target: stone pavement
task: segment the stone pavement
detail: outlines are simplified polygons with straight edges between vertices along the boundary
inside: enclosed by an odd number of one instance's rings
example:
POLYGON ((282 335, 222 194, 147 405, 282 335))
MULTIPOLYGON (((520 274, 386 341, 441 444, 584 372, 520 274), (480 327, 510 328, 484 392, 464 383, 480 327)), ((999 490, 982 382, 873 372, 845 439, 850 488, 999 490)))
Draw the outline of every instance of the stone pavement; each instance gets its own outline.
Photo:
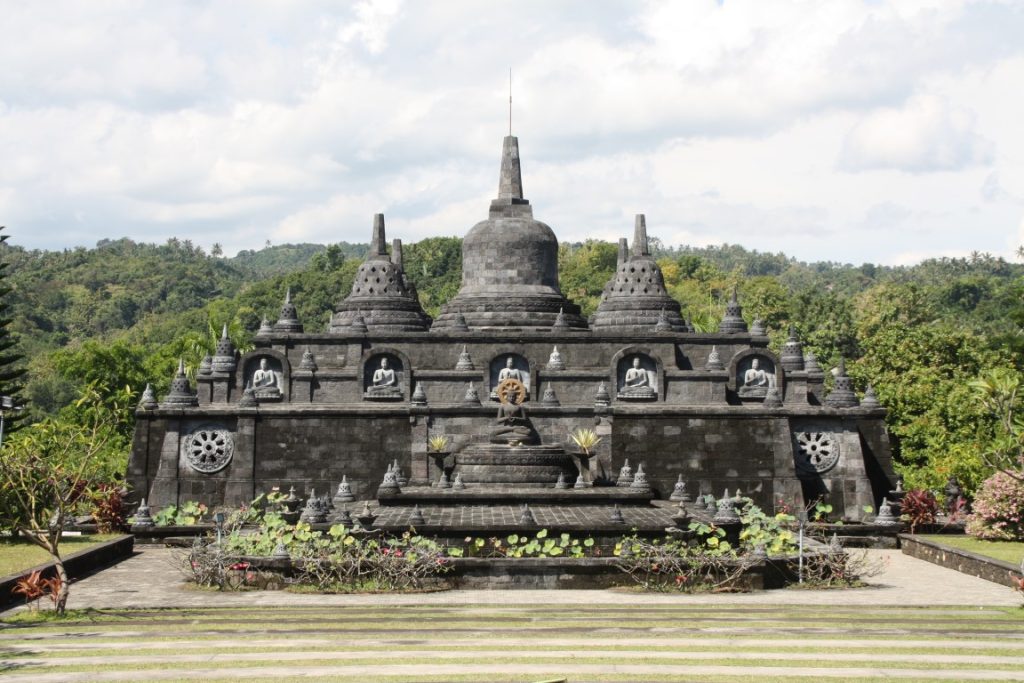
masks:
POLYGON ((1021 596, 1011 589, 910 557, 894 550, 868 550, 868 557, 885 563, 885 572, 868 580, 870 588, 836 591, 773 590, 747 594, 647 594, 610 590, 463 590, 415 594, 336 595, 301 594, 279 591, 224 593, 189 589, 180 568, 182 551, 155 546, 137 546, 137 551, 131 558, 77 582, 72 587, 69 608, 192 607, 370 605, 446 605, 479 603, 539 605, 694 604, 924 606, 957 605, 1012 607, 1022 604, 1021 596))

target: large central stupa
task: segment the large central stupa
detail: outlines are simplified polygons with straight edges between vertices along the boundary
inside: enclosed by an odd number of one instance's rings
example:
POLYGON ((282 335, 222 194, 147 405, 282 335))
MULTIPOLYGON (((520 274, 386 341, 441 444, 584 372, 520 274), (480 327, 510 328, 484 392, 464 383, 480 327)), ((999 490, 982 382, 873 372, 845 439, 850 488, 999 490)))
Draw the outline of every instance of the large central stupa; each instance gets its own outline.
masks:
POLYGON ((577 328, 587 327, 579 308, 561 294, 558 277, 558 242, 554 232, 548 225, 534 219, 529 201, 524 198, 517 137, 508 136, 504 138, 498 195, 491 203, 488 218, 476 224, 464 238, 462 283, 458 295, 444 307, 433 328, 443 330, 461 326, 460 314, 470 328, 512 327, 551 328, 562 311, 565 326, 577 328))

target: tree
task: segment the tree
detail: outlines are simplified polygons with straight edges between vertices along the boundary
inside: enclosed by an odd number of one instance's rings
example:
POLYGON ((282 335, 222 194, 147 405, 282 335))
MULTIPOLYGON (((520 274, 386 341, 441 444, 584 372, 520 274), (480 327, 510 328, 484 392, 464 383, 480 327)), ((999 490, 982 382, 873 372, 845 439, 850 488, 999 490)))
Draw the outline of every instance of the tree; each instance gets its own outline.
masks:
POLYGON ((46 550, 52 557, 60 584, 54 608, 59 615, 65 612, 69 592, 68 577, 60 551, 61 534, 66 521, 78 511, 91 504, 91 498, 100 486, 117 481, 123 471, 124 457, 111 457, 112 453, 125 450, 128 442, 118 434, 112 423, 110 410, 95 391, 87 391, 76 404, 78 419, 51 418, 24 428, 5 442, 0 449, 0 525, 46 550))
MULTIPOLYGON (((3 258, 0 262, 0 395, 11 397, 16 405, 21 405, 22 401, 20 395, 23 385, 21 379, 25 373, 25 369, 19 365, 23 357, 15 351, 18 341, 17 337, 9 328, 12 322, 8 297, 12 290, 5 282, 8 263, 3 258)), ((12 422, 7 431, 16 424, 14 416, 8 416, 7 421, 12 422)), ((0 245, 5 245, 8 235, 0 235, 0 245)), ((0 232, 6 229, 0 225, 0 232)))
POLYGON ((984 409, 997 418, 998 424, 995 435, 986 448, 981 449, 981 456, 986 465, 1019 481, 1024 481, 1024 416, 1021 411, 1024 407, 1024 385, 1018 372, 1007 368, 995 368, 984 373, 969 384, 975 392, 975 397, 984 409))

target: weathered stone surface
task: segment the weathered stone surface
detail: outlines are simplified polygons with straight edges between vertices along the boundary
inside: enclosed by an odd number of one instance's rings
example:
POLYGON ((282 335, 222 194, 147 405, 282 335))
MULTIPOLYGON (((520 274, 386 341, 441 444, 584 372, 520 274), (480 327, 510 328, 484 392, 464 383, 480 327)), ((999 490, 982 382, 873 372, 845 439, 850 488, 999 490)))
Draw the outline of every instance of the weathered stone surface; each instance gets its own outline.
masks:
MULTIPOLYGON (((289 293, 276 326, 262 325, 254 340, 255 348, 239 357, 226 345, 217 352, 223 362, 197 377, 197 395, 181 369, 164 401, 156 405, 149 394, 139 408, 128 473, 134 503, 145 497, 154 509, 194 499, 212 506, 241 504, 269 490, 340 491, 334 502, 374 498, 386 469, 408 472, 417 486, 461 478, 468 496, 488 485, 567 487, 581 475, 568 453, 577 451, 569 436, 576 429, 593 429, 601 439, 591 455, 579 462, 584 487, 558 491, 582 496, 612 483, 623 470, 622 485, 636 477, 623 462, 643 463, 652 496, 668 499, 681 477, 699 505, 702 495, 740 489, 769 511, 779 496, 795 507, 825 496, 837 515, 853 517, 893 489, 891 456, 881 408, 868 394, 858 407, 852 385, 825 401, 821 368, 792 338, 778 358, 767 349, 768 337, 748 334, 735 296, 719 332, 697 334, 682 321, 657 276, 647 272, 649 292, 621 292, 634 320, 619 319, 607 296, 601 315, 611 322, 587 329, 578 311, 557 289, 557 241, 549 228, 535 220, 523 195, 517 145, 512 137, 505 142, 499 193, 488 218, 467 236, 462 290, 430 329, 402 272, 402 246, 397 241, 387 253, 381 216, 358 284, 327 332, 304 332, 289 293), (525 405, 536 440, 519 446, 486 443, 495 423, 497 384, 509 358, 527 392, 525 405), (220 470, 202 472, 190 467, 181 449, 196 429, 222 430, 233 437, 232 457, 220 470), (749 370, 763 370, 775 379, 775 394, 740 395, 749 370), (809 458, 807 434, 827 434, 835 447, 826 458, 809 458), (277 392, 250 384, 262 366, 274 373, 277 392), (440 434, 451 440, 443 457, 431 456, 427 439, 440 434), (391 279, 385 292, 378 290, 376 278, 391 279), (412 322, 394 325, 396 310, 412 322)), ((651 263, 642 219, 631 247, 622 241, 619 261, 633 266, 651 263)), ((399 493, 383 492, 399 501, 408 491, 399 481, 399 493)), ((607 508, 597 516, 606 524, 611 513, 607 508)), ((627 521, 632 524, 639 513, 630 508, 627 521)))

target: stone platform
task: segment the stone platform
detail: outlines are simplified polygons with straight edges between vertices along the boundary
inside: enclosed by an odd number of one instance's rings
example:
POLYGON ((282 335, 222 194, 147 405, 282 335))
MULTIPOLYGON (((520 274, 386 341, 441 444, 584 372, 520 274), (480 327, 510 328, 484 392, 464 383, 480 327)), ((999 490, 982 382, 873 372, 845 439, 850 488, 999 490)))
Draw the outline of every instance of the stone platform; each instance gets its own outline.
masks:
POLYGON ((479 443, 470 445, 456 455, 457 471, 465 483, 480 483, 514 485, 553 485, 561 474, 570 482, 576 481, 577 471, 566 451, 560 445, 526 445, 512 446, 501 444, 479 443))
POLYGON ((632 506, 647 505, 655 498, 653 492, 619 487, 596 487, 580 489, 531 488, 525 487, 478 485, 472 484, 461 490, 430 487, 406 487, 398 495, 382 495, 377 498, 381 506, 444 505, 472 505, 495 504, 507 505, 536 504, 567 506, 626 505, 632 506))

